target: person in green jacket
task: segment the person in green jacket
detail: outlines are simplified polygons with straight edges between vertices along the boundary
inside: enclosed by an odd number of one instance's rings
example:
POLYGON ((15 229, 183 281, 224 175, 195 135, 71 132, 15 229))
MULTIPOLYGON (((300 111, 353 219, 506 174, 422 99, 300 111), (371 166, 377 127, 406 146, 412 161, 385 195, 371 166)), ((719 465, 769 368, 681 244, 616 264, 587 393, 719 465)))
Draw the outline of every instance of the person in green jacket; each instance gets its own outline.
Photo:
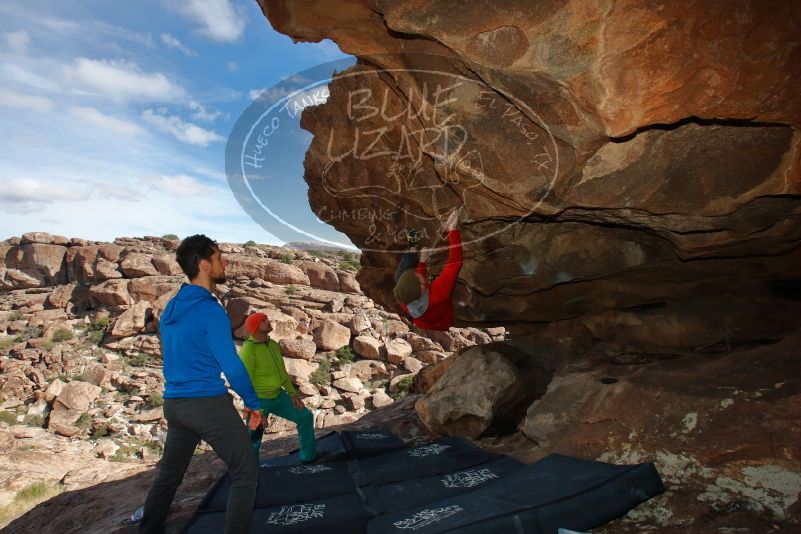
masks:
MULTIPOLYGON (((300 460, 305 463, 314 461, 317 457, 316 453, 313 416, 303 403, 287 373, 282 355, 278 344, 268 336, 273 327, 264 313, 254 313, 248 317, 245 324, 250 336, 245 342, 240 352, 240 357, 246 368, 263 410, 263 420, 266 424, 267 415, 271 413, 296 423, 300 441, 300 460)), ((264 430, 261 426, 250 433, 253 448, 258 460, 264 430)))

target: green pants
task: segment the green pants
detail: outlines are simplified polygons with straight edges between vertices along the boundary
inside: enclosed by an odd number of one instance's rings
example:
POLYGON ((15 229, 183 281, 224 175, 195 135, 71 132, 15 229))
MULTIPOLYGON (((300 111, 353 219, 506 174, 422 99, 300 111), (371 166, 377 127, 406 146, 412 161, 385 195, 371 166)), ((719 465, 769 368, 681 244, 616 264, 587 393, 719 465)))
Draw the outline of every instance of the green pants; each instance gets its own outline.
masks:
MULTIPOLYGON (((300 457, 301 461, 313 460, 316 454, 313 415, 306 407, 298 411, 292 404, 291 397, 283 389, 276 399, 259 398, 264 417, 271 413, 278 416, 296 423, 300 441, 300 457)), ((259 427, 256 431, 250 431, 250 438, 255 453, 258 460, 263 432, 263 428, 259 427)))

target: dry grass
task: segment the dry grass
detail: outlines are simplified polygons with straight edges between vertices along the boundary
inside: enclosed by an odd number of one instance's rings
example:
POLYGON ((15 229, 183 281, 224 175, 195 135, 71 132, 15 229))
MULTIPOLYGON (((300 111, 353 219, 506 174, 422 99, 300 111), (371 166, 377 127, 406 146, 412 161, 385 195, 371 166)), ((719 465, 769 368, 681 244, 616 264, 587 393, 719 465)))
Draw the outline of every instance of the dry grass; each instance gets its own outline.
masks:
POLYGON ((13 502, 5 506, 0 507, 0 529, 13 520, 23 515, 32 509, 37 505, 48 500, 64 491, 63 485, 44 482, 37 482, 30 485, 18 492, 13 502))

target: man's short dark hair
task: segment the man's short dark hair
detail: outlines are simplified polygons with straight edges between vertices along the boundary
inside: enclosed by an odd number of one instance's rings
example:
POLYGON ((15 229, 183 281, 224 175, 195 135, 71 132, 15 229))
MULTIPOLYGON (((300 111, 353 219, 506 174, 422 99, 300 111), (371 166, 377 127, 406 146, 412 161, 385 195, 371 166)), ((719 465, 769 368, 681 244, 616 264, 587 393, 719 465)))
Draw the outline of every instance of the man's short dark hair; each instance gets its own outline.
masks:
POLYGON ((185 238, 178 247, 176 253, 176 260, 179 265, 190 281, 196 278, 199 273, 199 264, 201 260, 206 260, 210 261, 211 257, 218 248, 217 242, 202 234, 197 234, 185 238))

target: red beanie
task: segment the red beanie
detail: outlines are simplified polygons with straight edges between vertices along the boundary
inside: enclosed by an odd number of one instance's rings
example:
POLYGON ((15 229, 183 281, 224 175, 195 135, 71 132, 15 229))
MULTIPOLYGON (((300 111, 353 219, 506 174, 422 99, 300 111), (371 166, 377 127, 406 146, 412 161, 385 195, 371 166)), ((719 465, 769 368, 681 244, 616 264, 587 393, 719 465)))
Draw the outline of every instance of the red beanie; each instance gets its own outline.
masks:
POLYGON ((265 314, 260 312, 257 312, 252 314, 246 319, 245 324, 248 331, 251 335, 255 333, 259 327, 260 323, 264 320, 268 320, 265 314))

